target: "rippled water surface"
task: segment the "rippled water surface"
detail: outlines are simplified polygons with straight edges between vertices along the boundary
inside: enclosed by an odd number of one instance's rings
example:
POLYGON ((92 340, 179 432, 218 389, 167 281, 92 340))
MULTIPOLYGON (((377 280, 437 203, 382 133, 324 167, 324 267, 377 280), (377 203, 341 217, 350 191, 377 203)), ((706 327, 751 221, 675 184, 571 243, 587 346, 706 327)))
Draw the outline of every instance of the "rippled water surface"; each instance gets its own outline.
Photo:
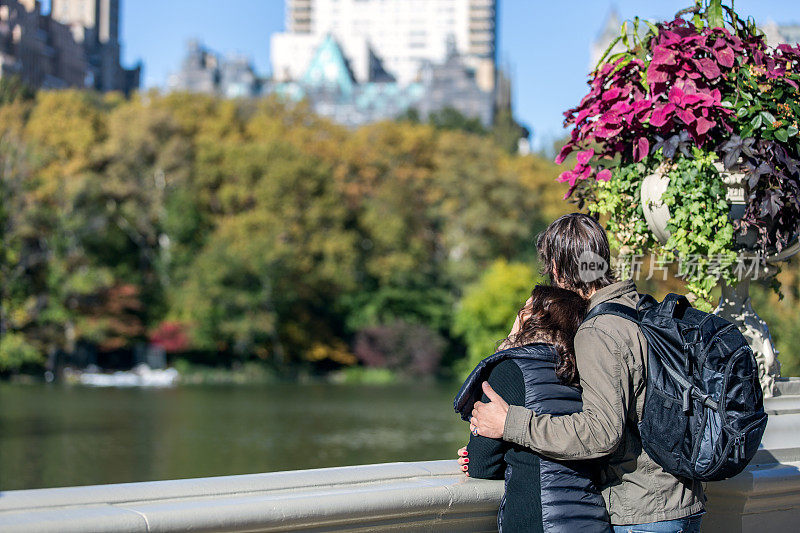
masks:
POLYGON ((451 458, 468 437, 467 427, 452 410, 452 400, 458 385, 368 386, 341 385, 187 386, 164 390, 100 389, 61 386, 0 384, 0 486, 1 490, 141 481, 263 472, 382 462, 451 458))

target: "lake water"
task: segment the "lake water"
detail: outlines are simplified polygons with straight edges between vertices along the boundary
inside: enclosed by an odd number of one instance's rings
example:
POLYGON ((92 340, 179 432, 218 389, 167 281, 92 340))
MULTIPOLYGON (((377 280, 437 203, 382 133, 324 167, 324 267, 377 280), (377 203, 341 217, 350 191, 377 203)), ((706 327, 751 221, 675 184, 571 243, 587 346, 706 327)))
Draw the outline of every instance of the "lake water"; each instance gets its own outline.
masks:
POLYGON ((291 384, 248 386, 185 386, 168 389, 99 389, 74 386, 0 384, 0 490, 128 482, 252 473, 397 461, 410 461, 454 458, 456 450, 468 441, 468 429, 451 408, 457 385, 423 384, 396 386, 369 386, 310 384, 291 384))

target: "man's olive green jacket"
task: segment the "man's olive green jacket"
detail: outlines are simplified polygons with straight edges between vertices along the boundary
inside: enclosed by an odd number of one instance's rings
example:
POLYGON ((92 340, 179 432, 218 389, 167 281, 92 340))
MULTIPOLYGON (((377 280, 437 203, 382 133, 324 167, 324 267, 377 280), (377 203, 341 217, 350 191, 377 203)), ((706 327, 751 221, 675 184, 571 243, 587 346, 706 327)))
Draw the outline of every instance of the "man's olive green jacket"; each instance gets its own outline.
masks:
MULTIPOLYGON (((647 363, 647 342, 637 325, 625 319, 611 315, 600 315, 583 323, 575 336, 575 352, 582 390, 583 412, 563 416, 537 415, 532 411, 519 406, 509 406, 504 430, 503 439, 532 449, 548 457, 563 460, 607 458, 608 463, 603 472, 603 495, 613 525, 638 524, 682 518, 704 510, 705 496, 700 482, 678 478, 666 472, 648 456, 642 448, 638 427, 644 404, 647 363)), ((639 296, 632 280, 613 284, 598 291, 591 297, 589 308, 603 302, 614 302, 635 307, 639 296)))

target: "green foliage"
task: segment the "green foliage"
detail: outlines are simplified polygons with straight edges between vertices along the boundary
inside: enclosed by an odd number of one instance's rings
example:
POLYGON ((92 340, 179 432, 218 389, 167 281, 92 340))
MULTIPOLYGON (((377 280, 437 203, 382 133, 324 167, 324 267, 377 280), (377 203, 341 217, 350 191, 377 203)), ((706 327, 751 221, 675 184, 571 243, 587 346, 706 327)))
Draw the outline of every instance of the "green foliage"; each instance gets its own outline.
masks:
POLYGON ((278 376, 265 364, 254 361, 236 365, 231 368, 221 367, 211 367, 193 364, 184 359, 177 359, 172 365, 179 373, 181 385, 193 385, 264 384, 278 383, 278 376))
POLYGON ((383 286, 371 292, 357 292, 343 299, 343 304, 347 311, 347 326, 350 331, 354 332, 366 327, 389 323, 400 320, 410 323, 425 324, 435 330, 446 331, 450 329, 452 309, 454 305, 452 292, 441 287, 383 286))
POLYGON ((641 198, 642 176, 646 176, 650 172, 644 161, 627 165, 621 165, 616 169, 612 180, 597 182, 595 193, 596 201, 588 205, 589 211, 594 214, 605 215, 609 216, 606 228, 612 247, 617 248, 621 256, 641 254, 656 246, 656 242, 648 228, 642 207, 641 198))
POLYGON ((384 385, 396 383, 399 377, 391 370, 386 368, 371 368, 354 366, 346 368, 342 370, 333 376, 333 381, 346 384, 361 385, 384 385))
POLYGON ((542 280, 534 266, 526 263, 510 263, 504 260, 498 260, 487 269, 477 282, 467 287, 454 317, 454 332, 462 337, 467 347, 467 357, 460 369, 462 374, 466 374, 480 361, 494 352, 499 342, 506 338, 518 312, 529 296, 535 284, 542 280))
POLYGON ((800 259, 796 256, 786 264, 782 264, 778 279, 782 288, 782 295, 778 295, 765 281, 752 284, 750 293, 753 306, 758 315, 767 323, 774 342, 779 354, 782 376, 800 376, 800 324, 800 314, 797 310, 800 306, 800 259))
POLYGON ((433 126, 440 129, 453 130, 476 134, 486 134, 487 130, 478 118, 467 117, 454 108, 450 107, 445 107, 444 109, 431 113, 428 118, 428 122, 433 126))
POLYGON ((0 80, 0 105, 8 104, 18 101, 28 101, 33 99, 35 94, 33 90, 29 87, 17 76, 9 76, 5 75, 0 80))
POLYGON ((662 198, 671 215, 668 226, 670 237, 664 248, 670 257, 681 258, 681 276, 686 280, 688 289, 698 297, 695 306, 707 311, 712 310, 711 293, 721 280, 734 285, 737 281, 734 271, 739 253, 734 249, 733 228, 729 218, 730 207, 726 200, 726 188, 714 166, 716 155, 695 150, 695 159, 677 159, 668 171, 670 183, 662 198))
POLYGON ((533 255, 532 236, 564 208, 554 166, 538 158, 513 156, 484 132, 450 112, 434 117, 438 127, 406 121, 376 124, 349 131, 315 116, 302 106, 288 106, 274 99, 237 103, 201 95, 148 93, 125 99, 75 91, 54 91, 0 105, 0 228, 2 232, 0 334, 22 338, 39 353, 74 350, 77 341, 93 342, 100 350, 124 350, 156 333, 165 320, 184 324, 193 350, 223 366, 257 363, 280 372, 329 370, 356 363, 352 347, 359 331, 395 323, 426 327, 433 339, 444 339, 447 361, 457 357, 460 345, 451 330, 455 305, 461 294, 496 258, 526 260, 533 255))
MULTIPOLYGON (((439 111, 431 113, 428 117, 428 124, 438 129, 444 130, 459 131, 491 138, 494 144, 511 154, 517 153, 519 138, 528 137, 530 132, 515 120, 510 110, 505 109, 497 111, 491 127, 487 129, 478 118, 471 118, 466 116, 452 107, 447 107, 439 111)), ((418 110, 414 108, 410 108, 397 117, 397 121, 415 124, 422 124, 422 119, 418 110)))
POLYGON ((721 0, 709 0, 705 13, 707 21, 711 27, 724 27, 723 10, 721 0))
POLYGON ((40 351, 34 346, 28 342, 23 334, 19 333, 9 333, 0 337, 0 372, 4 373, 12 371, 17 371, 25 365, 30 364, 37 364, 43 362, 43 357, 40 351))
POLYGON ((528 137, 530 133, 527 128, 516 122, 510 110, 501 110, 496 113, 491 131, 491 134, 496 144, 502 147, 509 153, 517 153, 519 140, 524 137, 528 137))
POLYGON ((637 163, 621 165, 615 169, 613 180, 598 183, 595 189, 596 202, 588 208, 593 212, 609 216, 607 228, 612 246, 618 249, 620 256, 645 256, 649 251, 665 262, 678 261, 681 268, 678 274, 684 280, 689 291, 696 296, 695 306, 708 311, 712 308, 712 292, 721 279, 734 285, 737 280, 734 272, 738 255, 734 245, 733 228, 728 215, 730 209, 726 199, 726 189, 715 166, 716 155, 695 149, 694 159, 680 158, 668 164, 658 155, 637 163), (666 173, 670 181, 662 199, 670 212, 668 227, 670 238, 663 247, 656 242, 647 226, 640 201, 642 177, 657 171, 666 173))
POLYGON ((417 125, 422 123, 421 115, 418 109, 413 107, 407 109, 396 117, 396 120, 400 122, 406 122, 417 125))

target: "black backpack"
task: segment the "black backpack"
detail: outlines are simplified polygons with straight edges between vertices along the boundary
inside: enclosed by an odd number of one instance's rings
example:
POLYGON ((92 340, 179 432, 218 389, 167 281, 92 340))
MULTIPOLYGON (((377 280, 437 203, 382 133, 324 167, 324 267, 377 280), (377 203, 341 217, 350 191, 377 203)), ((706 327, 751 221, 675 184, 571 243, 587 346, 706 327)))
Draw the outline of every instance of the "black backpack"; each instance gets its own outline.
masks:
POLYGON ((635 309, 621 304, 604 302, 591 309, 585 320, 601 314, 612 314, 635 322, 641 329, 648 343, 647 379, 643 415, 638 425, 643 447, 647 454, 667 472, 680 477, 705 481, 715 481, 732 477, 743 470, 756 453, 767 423, 755 357, 745 338, 734 324, 720 317, 694 309, 683 295, 670 294, 660 303, 648 295, 642 296, 635 309))

